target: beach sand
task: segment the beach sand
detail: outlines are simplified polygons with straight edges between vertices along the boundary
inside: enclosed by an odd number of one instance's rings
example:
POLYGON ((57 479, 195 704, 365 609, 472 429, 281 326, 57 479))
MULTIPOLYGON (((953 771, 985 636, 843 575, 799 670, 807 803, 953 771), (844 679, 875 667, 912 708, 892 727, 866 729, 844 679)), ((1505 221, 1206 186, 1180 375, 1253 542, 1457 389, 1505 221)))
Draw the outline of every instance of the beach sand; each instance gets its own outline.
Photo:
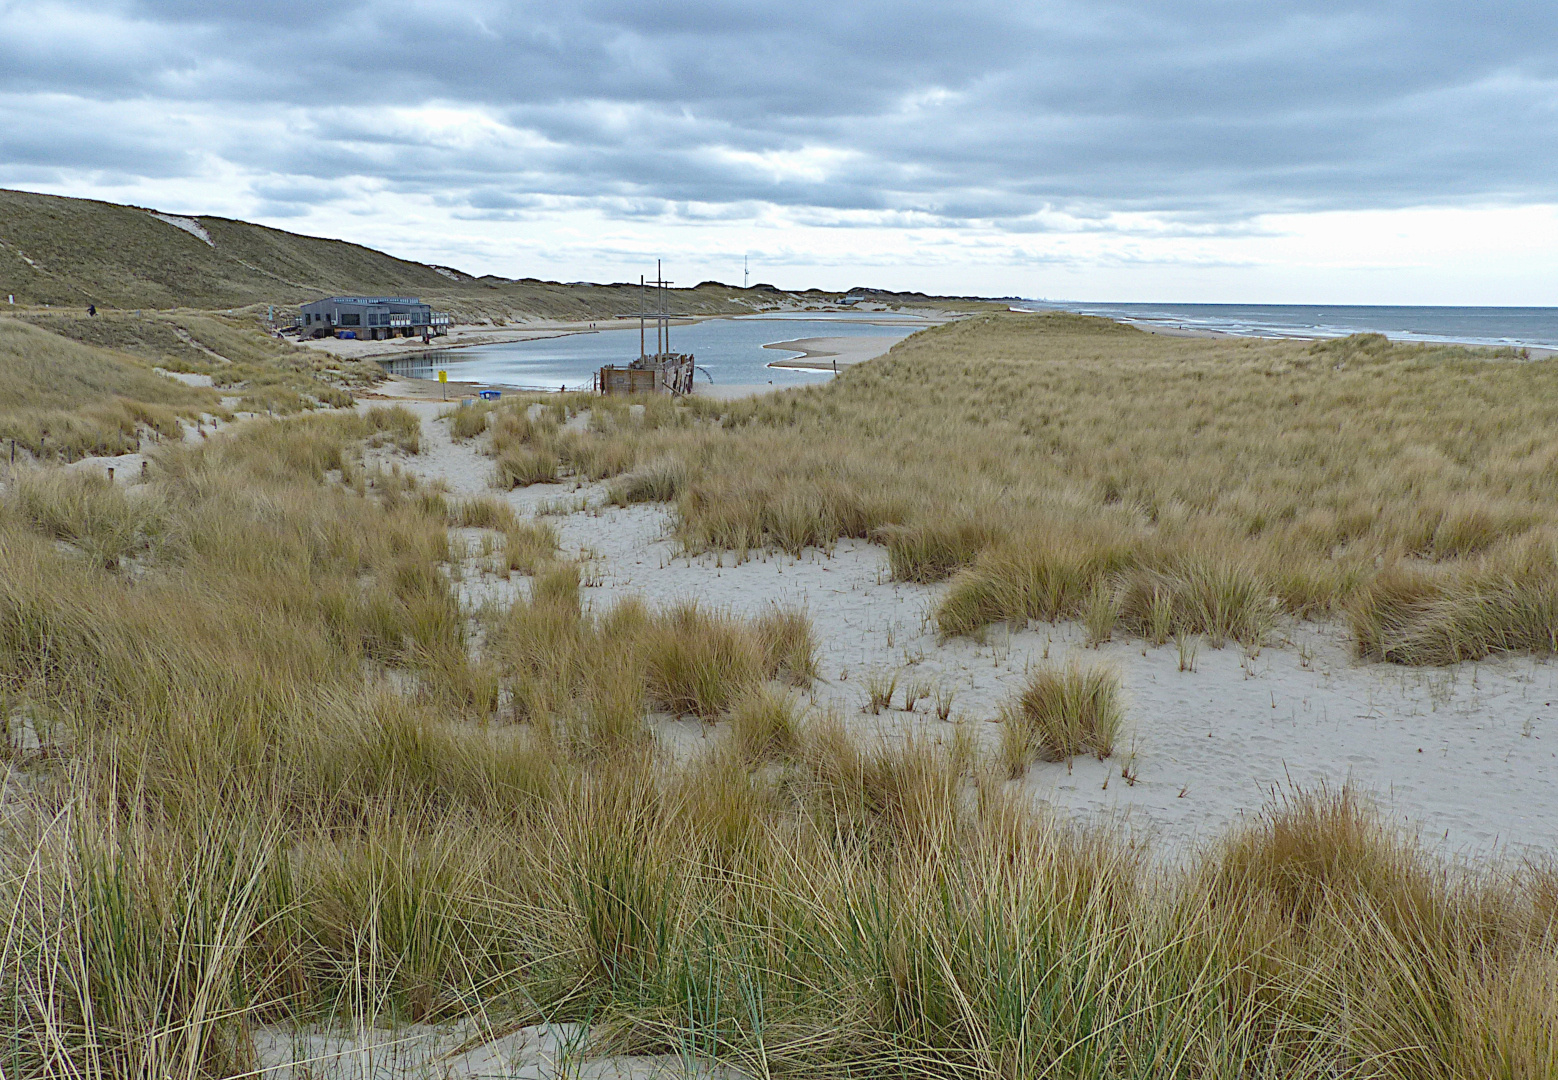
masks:
POLYGON ((554 1080, 563 1076, 579 1080, 650 1080, 654 1078, 736 1078, 742 1074, 700 1061, 689 1062, 677 1055, 583 1057, 590 1031, 582 1025, 570 1023, 538 1025, 505 1032, 478 1029, 465 1023, 444 1025, 408 1024, 391 1029, 300 1031, 264 1026, 253 1034, 260 1080, 397 1080, 401 1078, 504 1078, 508 1080, 554 1080))
POLYGON ((428 352, 465 348, 479 345, 543 339, 622 328, 610 319, 575 323, 541 322, 512 327, 496 327, 484 325, 462 325, 451 327, 448 334, 433 338, 431 344, 424 344, 421 338, 395 338, 384 340, 343 339, 335 338, 305 339, 297 343, 305 347, 345 359, 363 359, 386 360, 417 355, 428 352))
POLYGON ((731 400, 769 393, 781 388, 772 383, 762 384, 723 384, 695 383, 693 392, 696 396, 710 398, 716 400, 731 400))

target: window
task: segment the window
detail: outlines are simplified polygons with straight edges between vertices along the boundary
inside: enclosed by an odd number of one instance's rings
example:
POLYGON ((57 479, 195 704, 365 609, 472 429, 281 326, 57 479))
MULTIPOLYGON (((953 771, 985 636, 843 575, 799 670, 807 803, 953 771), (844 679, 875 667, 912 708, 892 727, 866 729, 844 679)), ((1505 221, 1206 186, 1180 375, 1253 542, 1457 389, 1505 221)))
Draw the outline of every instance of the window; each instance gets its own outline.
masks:
POLYGON ((342 314, 340 318, 340 325, 347 326, 357 326, 361 325, 361 316, 358 314, 342 314))

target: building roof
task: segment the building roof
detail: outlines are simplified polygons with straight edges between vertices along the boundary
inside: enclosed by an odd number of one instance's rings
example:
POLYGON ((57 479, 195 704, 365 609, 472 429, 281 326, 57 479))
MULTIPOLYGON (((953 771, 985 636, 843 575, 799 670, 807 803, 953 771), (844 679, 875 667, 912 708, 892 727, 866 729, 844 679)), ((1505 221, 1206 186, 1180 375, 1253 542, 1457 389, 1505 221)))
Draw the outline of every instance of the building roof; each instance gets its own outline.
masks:
POLYGON ((361 305, 395 304, 422 305, 420 299, 415 297, 361 297, 339 296, 312 301, 311 304, 326 303, 361 305))

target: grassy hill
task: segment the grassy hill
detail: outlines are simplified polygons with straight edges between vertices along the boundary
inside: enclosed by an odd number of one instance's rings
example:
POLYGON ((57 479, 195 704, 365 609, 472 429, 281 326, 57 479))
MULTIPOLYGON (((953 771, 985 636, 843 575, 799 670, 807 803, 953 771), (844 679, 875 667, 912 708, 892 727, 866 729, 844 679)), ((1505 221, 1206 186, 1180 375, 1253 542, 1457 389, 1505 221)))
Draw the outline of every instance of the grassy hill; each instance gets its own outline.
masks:
MULTIPOLYGON (((464 321, 604 317, 638 311, 639 289, 631 285, 569 285, 532 279, 478 278, 456 271, 400 259, 360 245, 297 234, 240 221, 214 217, 180 218, 203 231, 205 238, 146 209, 91 200, 0 190, 0 298, 14 294, 17 305, 149 309, 231 309, 268 305, 291 307, 327 294, 404 293, 417 294, 464 321)), ((708 282, 691 289, 674 289, 673 310, 709 315, 767 309, 785 300, 823 300, 836 294, 786 294, 765 285, 746 289, 708 282)))
POLYGON ((36 456, 73 460, 85 455, 133 452, 143 434, 177 435, 180 419, 202 412, 223 412, 222 399, 238 411, 283 414, 351 403, 352 392, 383 377, 379 368, 370 362, 345 360, 279 340, 252 325, 252 320, 207 312, 104 312, 96 317, 57 309, 0 316, 0 438, 12 439, 36 456), (209 376, 215 390, 191 387, 158 373, 154 368, 209 376))
POLYGON ((18 303, 80 306, 88 303, 125 308, 224 308, 260 303, 296 303, 324 293, 366 291, 424 291, 452 283, 433 268, 345 242, 302 236, 243 222, 207 217, 194 219, 210 238, 210 242, 141 208, 96 201, 0 190, 0 293, 15 294, 18 303))
POLYGON ((92 454, 116 454, 134 451, 144 430, 175 437, 180 431, 178 419, 220 410, 220 398, 212 390, 188 386, 164 376, 130 355, 64 338, 14 319, 0 318, 0 440, 12 440, 35 456, 62 457, 69 460, 92 454))

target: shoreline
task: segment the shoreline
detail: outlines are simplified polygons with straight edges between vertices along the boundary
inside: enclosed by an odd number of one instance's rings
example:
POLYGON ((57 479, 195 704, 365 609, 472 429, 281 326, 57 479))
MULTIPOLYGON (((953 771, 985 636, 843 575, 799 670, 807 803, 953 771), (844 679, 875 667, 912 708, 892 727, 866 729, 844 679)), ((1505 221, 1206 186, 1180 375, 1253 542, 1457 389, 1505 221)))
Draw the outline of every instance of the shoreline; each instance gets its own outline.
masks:
MULTIPOLYGON (((1110 320, 1149 333, 1173 337, 1217 339, 1321 342, 1343 339, 1334 335, 1290 333, 1247 334, 1181 326, 1172 326, 1124 318, 1116 318, 1110 320)), ((1508 349, 1525 352, 1529 360, 1545 360, 1558 354, 1558 347, 1531 345, 1493 345, 1485 342, 1438 340, 1427 341, 1392 337, 1379 331, 1359 331, 1355 333, 1380 333, 1395 345, 1447 346, 1489 351, 1508 349)))
MULTIPOLYGON (((304 344, 339 356, 348 350, 325 346, 369 346, 350 350, 353 358, 373 361, 385 367, 390 390, 380 389, 364 397, 417 400, 444 400, 444 385, 452 402, 487 388, 515 392, 557 392, 556 388, 529 387, 507 382, 451 379, 447 385, 389 369, 396 362, 430 362, 433 356, 484 345, 548 339, 632 329, 631 325, 600 326, 604 319, 590 323, 566 324, 491 332, 482 327, 474 340, 457 341, 435 347, 422 345, 414 339, 402 339, 409 345, 398 347, 389 342, 363 342, 322 339, 304 344)), ((911 334, 800 338, 765 344, 761 347, 802 354, 768 362, 763 367, 797 371, 832 372, 880 356, 911 334)), ((895 312, 872 313, 874 318, 850 320, 850 324, 929 328, 955 319, 955 313, 937 311, 926 314, 903 315, 895 312)), ((697 395, 724 398, 749 396, 782 388, 771 384, 734 384, 714 391, 694 390, 697 395)), ((676 325, 692 325, 715 319, 750 318, 778 322, 803 320, 784 318, 764 319, 762 312, 756 316, 696 316, 673 320, 676 325)), ((815 316, 816 321, 825 321, 837 311, 778 313, 799 316, 815 316)), ((463 357, 447 356, 452 374, 463 357)), ((620 317, 620 323, 636 319, 637 315, 620 317)))
MULTIPOLYGON (((326 338, 297 340, 297 345, 348 360, 382 360, 403 359, 482 346, 552 339, 583 334, 630 331, 637 313, 571 321, 541 320, 510 328, 467 323, 454 325, 441 341, 425 344, 415 338, 381 340, 326 338)), ((784 309, 768 312, 687 315, 672 318, 669 325, 684 327, 722 319, 763 320, 782 322, 808 317, 827 322, 828 317, 846 313, 853 309, 784 309)), ((872 312, 873 318, 850 320, 852 325, 933 326, 957 318, 957 314, 936 309, 923 315, 892 311, 872 312)))
MULTIPOLYGON (((1091 315, 1145 332, 1164 336, 1194 338, 1316 342, 1343 339, 1351 334, 1328 334, 1313 332, 1270 330, 1258 333, 1243 333, 1188 326, 1118 315, 1091 315)), ((1433 338, 1428 340, 1411 337, 1399 337, 1385 331, 1356 329, 1353 334, 1378 333, 1394 344, 1433 346, 1448 346, 1491 351, 1506 349, 1525 352, 1532 361, 1558 356, 1558 346, 1433 338)), ((1089 314, 1066 308, 1029 309, 1011 308, 1014 313, 1043 314, 1049 311, 1061 311, 1072 314, 1089 314)))

